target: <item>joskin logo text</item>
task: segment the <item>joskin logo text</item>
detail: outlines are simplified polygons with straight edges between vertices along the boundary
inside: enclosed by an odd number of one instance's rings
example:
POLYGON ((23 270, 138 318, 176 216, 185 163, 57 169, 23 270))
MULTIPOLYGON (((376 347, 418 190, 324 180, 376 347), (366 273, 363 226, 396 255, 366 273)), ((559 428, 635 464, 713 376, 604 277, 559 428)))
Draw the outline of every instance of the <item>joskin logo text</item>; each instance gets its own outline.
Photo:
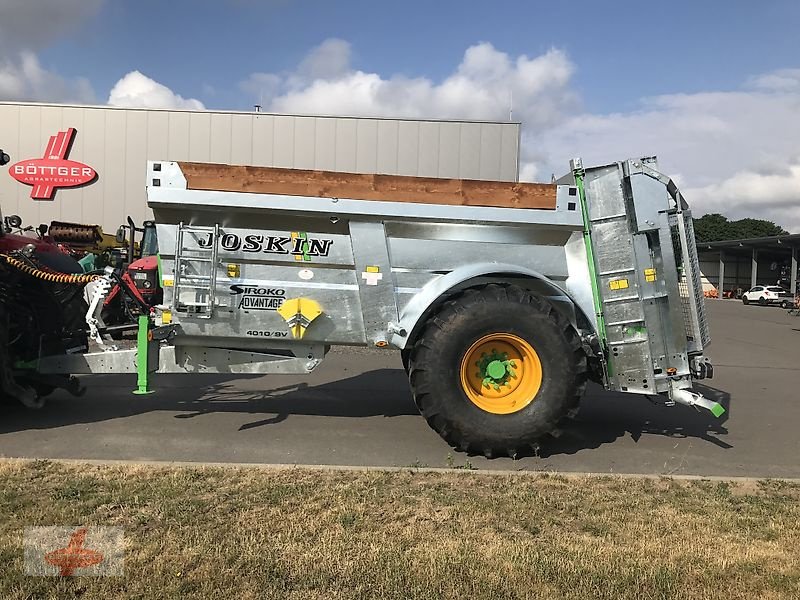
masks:
POLYGON ((243 310, 261 310, 274 311, 282 306, 286 294, 284 289, 250 286, 230 285, 231 295, 239 295, 237 308, 243 310))
MULTIPOLYGON (((268 236, 256 234, 245 235, 242 239, 239 235, 227 233, 220 236, 220 248, 225 251, 232 252, 242 251, 248 253, 260 253, 284 255, 292 255, 296 261, 310 261, 315 257, 325 257, 329 255, 334 240, 310 237, 304 232, 291 232, 289 236, 268 236)), ((207 248, 211 246, 213 234, 209 233, 205 239, 198 240, 199 247, 207 248)))

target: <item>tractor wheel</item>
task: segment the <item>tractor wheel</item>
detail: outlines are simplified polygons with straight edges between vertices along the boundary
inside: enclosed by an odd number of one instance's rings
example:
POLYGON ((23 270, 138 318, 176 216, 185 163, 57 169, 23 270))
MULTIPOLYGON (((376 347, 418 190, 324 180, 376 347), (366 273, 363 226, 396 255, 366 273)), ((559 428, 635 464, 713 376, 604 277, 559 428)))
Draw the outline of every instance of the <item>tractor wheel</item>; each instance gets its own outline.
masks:
POLYGON ((549 303, 518 287, 492 284, 482 288, 470 289, 446 302, 435 315, 431 316, 410 352, 408 372, 415 402, 430 426, 455 448, 489 457, 504 455, 513 457, 523 450, 536 447, 538 441, 555 430, 562 419, 575 413, 587 379, 587 359, 575 330, 549 303))

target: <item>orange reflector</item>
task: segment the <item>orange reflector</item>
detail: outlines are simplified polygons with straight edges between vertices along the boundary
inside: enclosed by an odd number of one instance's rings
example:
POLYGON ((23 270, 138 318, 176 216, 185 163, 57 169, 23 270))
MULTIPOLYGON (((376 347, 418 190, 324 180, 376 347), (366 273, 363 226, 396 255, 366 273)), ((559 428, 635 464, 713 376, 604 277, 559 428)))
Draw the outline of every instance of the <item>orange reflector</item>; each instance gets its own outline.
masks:
POLYGON ((667 370, 667 374, 670 375, 675 375, 677 372, 677 368, 668 368, 667 370))

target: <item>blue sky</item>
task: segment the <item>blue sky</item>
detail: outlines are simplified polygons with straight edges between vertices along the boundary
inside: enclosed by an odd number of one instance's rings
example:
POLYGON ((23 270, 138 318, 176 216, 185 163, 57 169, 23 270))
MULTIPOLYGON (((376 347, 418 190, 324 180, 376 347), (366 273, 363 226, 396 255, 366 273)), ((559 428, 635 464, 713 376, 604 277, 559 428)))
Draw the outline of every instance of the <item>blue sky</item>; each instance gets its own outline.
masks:
POLYGON ((545 180, 565 170, 568 159, 579 154, 590 164, 657 153, 663 169, 678 181, 698 213, 721 212, 733 218, 752 216, 771 219, 794 231, 800 231, 800 8, 798 0, 633 2, 471 1, 239 0, 0 0, 0 100, 26 100, 172 108, 249 110, 257 101, 268 111, 302 114, 339 114, 505 120, 513 97, 514 119, 522 122, 521 179, 545 180))
POLYGON ((771 70, 795 66, 800 52, 800 2, 792 0, 754 2, 715 0, 655 2, 599 2, 406 0, 402 2, 319 0, 170 0, 170 1, 107 2, 71 36, 58 41, 41 53, 42 61, 64 75, 89 76, 99 94, 109 90, 122 75, 136 68, 186 97, 197 97, 211 108, 248 108, 253 99, 236 91, 237 83, 255 71, 278 72, 292 69, 312 47, 333 36, 352 43, 355 67, 369 72, 445 78, 469 46, 484 40, 510 55, 538 55, 553 47, 563 50, 577 66, 574 82, 587 111, 608 112, 630 109, 641 96, 738 88, 747 78, 771 70), (214 87, 216 94, 205 93, 203 84, 214 87))

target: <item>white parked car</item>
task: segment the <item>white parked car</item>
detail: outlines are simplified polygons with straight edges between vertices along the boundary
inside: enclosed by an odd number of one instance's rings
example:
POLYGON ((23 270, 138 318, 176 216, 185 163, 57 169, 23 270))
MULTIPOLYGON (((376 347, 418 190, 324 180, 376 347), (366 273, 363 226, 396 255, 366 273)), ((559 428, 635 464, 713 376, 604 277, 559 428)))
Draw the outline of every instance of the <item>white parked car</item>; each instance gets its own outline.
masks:
POLYGON ((776 286, 754 286, 742 295, 742 302, 746 305, 752 302, 756 302, 762 306, 766 305, 775 304, 779 305, 783 308, 789 308, 793 306, 793 301, 791 293, 782 287, 776 286))

